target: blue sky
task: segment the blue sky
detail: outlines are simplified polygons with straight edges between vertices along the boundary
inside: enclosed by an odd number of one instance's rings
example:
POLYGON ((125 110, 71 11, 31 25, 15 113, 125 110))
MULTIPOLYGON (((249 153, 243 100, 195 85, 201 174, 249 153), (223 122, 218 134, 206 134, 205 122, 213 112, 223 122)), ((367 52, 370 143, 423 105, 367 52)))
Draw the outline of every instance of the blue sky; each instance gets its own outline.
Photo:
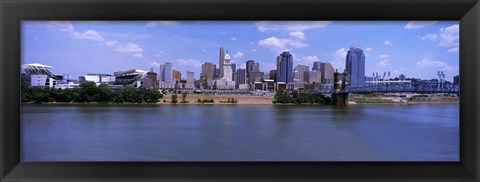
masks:
POLYGON ((197 80, 201 71, 201 63, 210 62, 218 65, 220 46, 230 53, 233 62, 244 67, 246 61, 251 59, 260 63, 260 71, 267 72, 276 67, 276 56, 283 51, 290 51, 294 57, 294 65, 305 64, 311 67, 314 61, 330 62, 339 71, 344 69, 346 52, 353 45, 361 47, 366 53, 366 75, 371 76, 373 72, 383 73, 390 71, 393 78, 403 73, 407 76, 425 79, 437 78, 437 71, 444 70, 446 80, 452 81, 454 76, 459 74, 459 21, 310 21, 304 22, 278 21, 102 21, 23 21, 22 26, 22 64, 37 63, 53 66, 52 72, 58 74, 70 74, 76 79, 81 75, 89 73, 112 73, 116 71, 135 69, 149 70, 153 68, 157 73, 160 65, 171 61, 175 69, 181 71, 182 77, 186 77, 186 71, 194 71, 197 80))

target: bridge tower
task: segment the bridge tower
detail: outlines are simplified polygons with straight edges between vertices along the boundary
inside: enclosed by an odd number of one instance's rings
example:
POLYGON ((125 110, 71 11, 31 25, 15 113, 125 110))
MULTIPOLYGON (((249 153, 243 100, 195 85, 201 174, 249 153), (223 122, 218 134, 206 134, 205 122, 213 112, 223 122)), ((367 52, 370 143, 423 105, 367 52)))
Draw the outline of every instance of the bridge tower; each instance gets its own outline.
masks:
POLYGON ((339 106, 347 106, 348 104, 348 93, 346 90, 348 83, 348 79, 347 81, 348 75, 348 74, 345 69, 344 72, 342 74, 338 73, 338 71, 337 69, 334 73, 334 85, 331 98, 332 98, 332 105, 339 106), (339 81, 341 80, 342 81, 341 85, 341 87, 339 81))

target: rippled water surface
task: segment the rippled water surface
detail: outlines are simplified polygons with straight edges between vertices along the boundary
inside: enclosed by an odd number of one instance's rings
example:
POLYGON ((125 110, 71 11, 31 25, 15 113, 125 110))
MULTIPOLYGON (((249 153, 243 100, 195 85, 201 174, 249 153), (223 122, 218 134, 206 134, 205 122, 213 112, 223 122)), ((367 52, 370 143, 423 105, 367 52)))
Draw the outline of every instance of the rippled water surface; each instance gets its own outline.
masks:
POLYGON ((345 108, 311 105, 290 106, 282 105, 126 105, 45 105, 24 104, 21 109, 22 113, 21 128, 21 148, 23 161, 459 161, 459 104, 382 105, 352 105, 345 108))

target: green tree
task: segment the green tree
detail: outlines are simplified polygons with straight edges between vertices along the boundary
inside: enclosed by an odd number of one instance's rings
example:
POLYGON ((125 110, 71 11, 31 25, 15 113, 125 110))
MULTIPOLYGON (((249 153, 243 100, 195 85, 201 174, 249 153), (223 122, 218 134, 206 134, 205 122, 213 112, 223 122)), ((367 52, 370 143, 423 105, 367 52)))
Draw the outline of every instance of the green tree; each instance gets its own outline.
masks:
POLYGON ((183 93, 182 94, 182 103, 185 103, 186 101, 187 93, 185 92, 183 93))
POLYGON ((100 84, 97 89, 97 93, 94 96, 94 100, 95 102, 104 103, 113 102, 114 94, 111 88, 106 84, 100 84))
POLYGON ((171 103, 177 103, 178 102, 177 99, 177 94, 175 93, 176 94, 172 94, 171 98, 171 100, 172 98, 171 103))
POLYGON ((154 103, 158 102, 161 97, 162 97, 164 96, 160 93, 161 92, 153 88, 150 88, 146 90, 146 95, 144 97, 145 102, 150 103, 154 103))
POLYGON ((77 98, 75 98, 75 101, 78 102, 93 102, 94 100, 94 98, 97 92, 97 88, 96 83, 92 82, 84 82, 79 85, 79 94, 77 98))

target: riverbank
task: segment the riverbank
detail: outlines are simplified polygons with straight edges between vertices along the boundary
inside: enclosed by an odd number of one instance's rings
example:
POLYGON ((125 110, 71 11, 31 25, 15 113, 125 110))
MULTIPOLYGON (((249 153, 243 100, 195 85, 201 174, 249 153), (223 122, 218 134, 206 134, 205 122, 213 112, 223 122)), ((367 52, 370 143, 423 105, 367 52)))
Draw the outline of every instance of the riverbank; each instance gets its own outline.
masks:
MULTIPOLYGON (((194 104, 207 104, 214 105, 218 104, 229 105, 233 105, 237 104, 244 105, 273 105, 274 97, 261 96, 238 94, 223 94, 219 95, 207 94, 187 94, 185 100, 188 102, 184 103, 181 103, 182 99, 182 94, 177 94, 177 99, 178 103, 171 103, 172 95, 168 94, 163 96, 157 103, 114 103, 117 104, 181 104, 185 105, 194 104), (208 102, 198 102, 198 100, 210 100, 213 99, 214 103, 208 102), (233 99, 237 103, 228 103, 228 101, 233 99)), ((411 99, 390 97, 378 96, 377 97, 363 96, 359 97, 359 95, 349 98, 349 105, 358 104, 448 104, 459 103, 459 98, 445 97, 425 98, 421 98, 411 99)), ((94 102, 88 103, 46 102, 42 104, 110 104, 108 103, 98 103, 94 102)), ((293 104, 277 104, 278 105, 295 105, 293 104)), ((299 104, 304 105, 309 103, 299 104)))
MULTIPOLYGON (((217 95, 207 94, 187 94, 186 98, 185 100, 189 103, 180 103, 182 100, 182 96, 181 94, 177 94, 177 98, 178 102, 177 104, 256 104, 254 105, 261 104, 261 105, 268 104, 270 105, 273 104, 274 97, 258 96, 250 95, 228 94, 217 95), (198 103, 199 98, 201 100, 208 100, 213 99, 215 103, 198 103), (234 103, 226 103, 229 99, 233 99, 238 102, 234 103)), ((159 105, 160 104, 173 104, 169 102, 172 100, 171 99, 171 95, 164 95, 164 97, 160 99, 159 105)))

